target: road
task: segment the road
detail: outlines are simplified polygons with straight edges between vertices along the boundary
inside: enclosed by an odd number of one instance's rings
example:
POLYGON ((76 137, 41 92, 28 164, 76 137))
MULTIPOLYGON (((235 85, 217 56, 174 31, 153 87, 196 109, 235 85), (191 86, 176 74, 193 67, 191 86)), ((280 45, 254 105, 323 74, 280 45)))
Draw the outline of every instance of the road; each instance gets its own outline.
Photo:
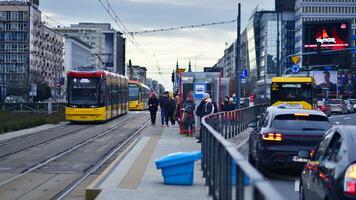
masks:
MULTIPOLYGON (((86 125, 65 125, 64 127, 54 129, 12 141, 0 143, 1 154, 0 155, 0 199, 49 199, 56 196, 60 192, 62 192, 65 188, 93 166, 112 149, 123 141, 130 135, 142 126, 144 122, 148 121, 149 117, 148 113, 130 113, 126 115, 102 124, 86 125), (4 182, 15 176, 20 174, 34 166, 44 162, 54 156, 58 155, 75 146, 84 143, 86 144, 48 163, 29 173, 19 177, 8 183, 4 182)), ((83 190, 79 194, 76 190, 68 199, 83 199, 84 195, 83 190)), ((95 178, 96 174, 89 177, 83 185, 87 184, 95 178)))
MULTIPOLYGON (((290 173, 286 171, 282 171, 278 172, 274 172, 277 174, 272 177, 266 178, 271 181, 272 185, 276 188, 276 190, 281 192, 282 197, 284 197, 284 199, 293 200, 298 200, 299 196, 298 191, 299 193, 299 175, 294 173, 290 173)), ((349 114, 347 115, 336 115, 329 117, 330 122, 336 125, 356 125, 356 114, 349 114)), ((248 150, 248 146, 246 143, 246 146, 242 149, 242 153, 247 157, 248 150)))

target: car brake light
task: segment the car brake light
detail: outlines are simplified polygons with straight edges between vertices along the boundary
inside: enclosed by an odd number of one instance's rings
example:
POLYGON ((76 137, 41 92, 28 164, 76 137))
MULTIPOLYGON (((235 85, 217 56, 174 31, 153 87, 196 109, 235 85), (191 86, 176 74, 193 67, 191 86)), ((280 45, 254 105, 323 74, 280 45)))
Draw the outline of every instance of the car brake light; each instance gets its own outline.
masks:
POLYGON ((310 115, 307 113, 296 113, 293 115, 298 116, 305 116, 306 117, 310 115))
POLYGON ((356 194, 356 164, 352 164, 352 165, 348 167, 345 173, 344 184, 344 192, 345 194, 355 196, 356 194))
POLYGON ((283 134, 279 133, 266 133, 262 135, 262 139, 268 141, 282 141, 283 137, 283 134))

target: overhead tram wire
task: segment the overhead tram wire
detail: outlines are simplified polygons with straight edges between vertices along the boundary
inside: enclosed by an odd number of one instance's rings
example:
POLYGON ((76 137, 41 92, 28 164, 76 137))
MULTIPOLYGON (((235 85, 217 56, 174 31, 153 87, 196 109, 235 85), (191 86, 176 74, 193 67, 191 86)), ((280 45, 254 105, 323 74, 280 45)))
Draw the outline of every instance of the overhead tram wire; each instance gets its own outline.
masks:
MULTIPOLYGON (((104 3, 103 0, 98 0, 104 9, 112 19, 115 23, 121 30, 122 32, 127 38, 134 46, 136 48, 140 51, 142 55, 146 57, 147 59, 150 57, 145 51, 142 46, 130 32, 121 19, 119 18, 117 13, 113 8, 108 0, 105 0, 107 7, 104 3)), ((161 76, 162 73, 161 73, 159 68, 158 67, 159 73, 157 73, 161 76)), ((155 56, 153 56, 153 64, 155 61, 155 56)))
POLYGON ((165 28, 157 29, 147 30, 143 31, 129 32, 131 36, 142 34, 155 33, 164 32, 180 30, 194 28, 204 27, 211 26, 227 24, 235 23, 238 20, 234 19, 233 20, 217 22, 207 23, 195 25, 191 25, 175 27, 165 28))
MULTIPOLYGON (((48 19, 54 22, 58 25, 64 28, 67 26, 57 20, 47 15, 42 12, 41 11, 41 15, 42 15, 48 19)), ((96 47, 93 48, 99 53, 95 54, 95 55, 99 57, 97 58, 101 61, 100 62, 104 64, 105 63, 101 57, 100 58, 99 52, 101 52, 101 50, 96 47)), ((35 18, 41 22, 42 22, 42 18, 36 15, 29 13, 29 15, 35 18)), ((55 29, 59 28, 55 26, 48 23, 49 22, 43 21, 44 22, 46 23, 47 24, 46 25, 55 30, 55 29)), ((18 5, 14 4, 15 5, 11 5, 11 6, 21 10, 21 9, 18 5)), ((32 6, 30 2, 29 1, 25 1, 31 6, 32 6)), ((80 39, 80 38, 74 36, 75 38, 80 39)))

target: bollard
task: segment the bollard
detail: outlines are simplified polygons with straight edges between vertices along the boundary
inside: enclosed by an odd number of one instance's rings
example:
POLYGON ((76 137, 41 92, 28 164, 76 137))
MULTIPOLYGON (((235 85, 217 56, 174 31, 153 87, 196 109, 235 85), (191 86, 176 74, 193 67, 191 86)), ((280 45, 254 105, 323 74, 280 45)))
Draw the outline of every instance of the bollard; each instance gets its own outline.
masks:
POLYGON ((48 102, 48 114, 52 114, 52 102, 48 102))

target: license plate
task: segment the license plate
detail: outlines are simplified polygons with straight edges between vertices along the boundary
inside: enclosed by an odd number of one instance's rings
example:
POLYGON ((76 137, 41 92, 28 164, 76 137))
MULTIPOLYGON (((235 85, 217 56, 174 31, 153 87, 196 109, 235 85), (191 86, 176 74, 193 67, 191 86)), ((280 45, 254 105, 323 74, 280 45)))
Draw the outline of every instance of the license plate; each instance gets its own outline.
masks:
POLYGON ((293 161, 296 162, 307 162, 308 160, 309 159, 301 158, 297 157, 299 156, 293 156, 293 161))

